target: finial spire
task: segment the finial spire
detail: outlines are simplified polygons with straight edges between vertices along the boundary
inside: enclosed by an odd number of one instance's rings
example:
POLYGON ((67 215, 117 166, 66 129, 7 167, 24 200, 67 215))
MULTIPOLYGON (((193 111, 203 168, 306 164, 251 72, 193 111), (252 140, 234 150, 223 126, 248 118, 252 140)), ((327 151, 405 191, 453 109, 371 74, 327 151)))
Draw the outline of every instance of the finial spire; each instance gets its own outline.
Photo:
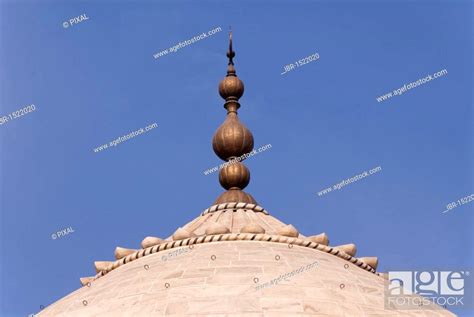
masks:
POLYGON ((225 101, 224 107, 227 111, 227 116, 224 122, 217 130, 214 135, 212 144, 214 151, 218 157, 225 161, 222 168, 219 173, 219 181, 223 188, 227 190, 220 195, 215 202, 215 204, 234 202, 256 203, 255 198, 242 190, 249 184, 250 178, 250 172, 246 166, 239 161, 246 159, 245 154, 249 153, 253 150, 254 142, 252 133, 239 121, 237 111, 240 107, 239 100, 242 96, 244 92, 244 87, 243 83, 237 76, 235 71, 233 59, 235 56, 232 45, 232 32, 230 29, 229 42, 229 49, 226 55, 229 59, 227 73, 226 77, 219 83, 219 93, 225 101))
POLYGON ((228 65, 234 65, 233 60, 234 56, 235 58, 235 53, 232 48, 232 30, 230 26, 229 29, 229 51, 227 53, 227 57, 229 58, 229 62, 228 65))
POLYGON ((233 58, 235 57, 235 52, 233 51, 232 44, 232 31, 230 26, 229 35, 229 49, 227 53, 227 56, 229 60, 228 64, 227 75, 228 76, 236 76, 236 72, 234 66, 233 58))

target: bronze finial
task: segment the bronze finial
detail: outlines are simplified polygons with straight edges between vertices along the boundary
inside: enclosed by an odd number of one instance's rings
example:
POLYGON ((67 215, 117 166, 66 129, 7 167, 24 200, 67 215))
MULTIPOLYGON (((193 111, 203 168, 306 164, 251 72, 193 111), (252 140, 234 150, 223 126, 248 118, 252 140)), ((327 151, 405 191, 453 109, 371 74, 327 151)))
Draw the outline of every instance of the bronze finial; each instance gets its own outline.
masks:
POLYGON ((225 101, 224 107, 227 109, 227 116, 223 124, 218 128, 213 137, 213 149, 217 156, 226 162, 224 167, 219 171, 219 182, 227 191, 221 194, 215 203, 236 202, 256 203, 251 195, 242 191, 248 184, 250 180, 250 172, 246 166, 240 162, 246 158, 245 154, 249 153, 253 150, 254 142, 252 133, 239 121, 237 111, 240 107, 239 98, 242 97, 244 90, 243 82, 238 78, 235 71, 233 59, 235 56, 232 45, 232 31, 230 31, 229 42, 229 51, 226 53, 229 60, 226 77, 219 83, 219 92, 221 96, 225 101))

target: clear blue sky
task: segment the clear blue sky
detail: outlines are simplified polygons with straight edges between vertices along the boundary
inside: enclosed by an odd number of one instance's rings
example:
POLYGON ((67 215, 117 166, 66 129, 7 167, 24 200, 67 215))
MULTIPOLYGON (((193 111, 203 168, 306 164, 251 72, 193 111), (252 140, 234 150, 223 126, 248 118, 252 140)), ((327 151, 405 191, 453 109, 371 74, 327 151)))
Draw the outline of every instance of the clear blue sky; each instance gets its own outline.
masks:
POLYGON ((140 1, 104 1, 95 3, 82 1, 0 1, 0 112, 2 116, 34 103, 37 110, 0 126, 1 316, 25 316, 79 288, 79 277, 94 275, 94 260, 112 260, 115 246, 136 248, 146 235, 166 237, 211 205, 222 191, 216 173, 205 177, 203 171, 221 163, 212 151, 211 137, 226 115, 216 87, 225 74, 229 24, 233 27, 236 69, 246 88, 239 116, 254 134, 256 147, 270 143, 273 148, 246 161, 253 177, 247 189, 270 214, 310 235, 327 232, 333 245, 354 242, 360 256, 379 256, 379 271, 419 268, 428 269, 459 269, 473 266, 473 201, 442 215, 448 203, 473 193, 472 1, 233 1, 140 1), (445 68, 449 74, 379 104, 374 98, 445 68), (158 128, 101 153, 94 153, 92 149, 156 121, 158 128), (223 31, 157 60, 153 54, 219 26, 223 31), (319 198, 318 191, 377 166, 383 167, 381 172, 319 198), (320 59, 281 76, 285 65, 318 51, 320 59), (85 13, 89 19, 66 29, 63 22, 85 13), (71 226, 75 232, 53 241, 50 234, 71 226))

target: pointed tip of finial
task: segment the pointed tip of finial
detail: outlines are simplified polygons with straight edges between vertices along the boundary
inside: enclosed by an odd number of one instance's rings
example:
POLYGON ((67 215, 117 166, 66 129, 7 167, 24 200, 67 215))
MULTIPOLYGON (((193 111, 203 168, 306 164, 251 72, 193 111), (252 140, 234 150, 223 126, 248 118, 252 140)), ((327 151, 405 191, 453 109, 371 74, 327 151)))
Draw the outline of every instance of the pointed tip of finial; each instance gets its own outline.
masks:
POLYGON ((229 65, 233 65, 233 57, 235 56, 235 52, 233 51, 232 44, 232 29, 230 25, 229 27, 229 51, 227 52, 227 56, 229 59, 229 65))

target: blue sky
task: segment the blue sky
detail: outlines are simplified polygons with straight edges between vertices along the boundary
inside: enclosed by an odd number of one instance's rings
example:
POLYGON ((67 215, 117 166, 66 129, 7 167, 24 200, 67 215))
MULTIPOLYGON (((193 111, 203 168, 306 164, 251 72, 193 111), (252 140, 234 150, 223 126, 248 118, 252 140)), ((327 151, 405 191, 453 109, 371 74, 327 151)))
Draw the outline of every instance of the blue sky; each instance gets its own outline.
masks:
MULTIPOLYGON (((247 189, 270 214, 310 235, 327 232, 332 245, 354 242, 360 256, 379 256, 379 271, 420 268, 457 270, 473 267, 473 201, 442 215, 447 204, 473 193, 472 1, 359 1, 349 2, 327 1, 186 1, 105 1, 96 3, 81 1, 0 1, 0 113, 1 117, 33 103, 37 110, 0 126, 1 316, 26 316, 79 288, 79 277, 94 275, 93 261, 112 259, 115 246, 136 248, 146 235, 166 237, 211 205, 222 191, 215 173, 205 177, 203 171, 221 163, 212 150, 211 137, 226 115, 216 87, 225 74, 229 24, 233 28, 236 70, 246 87, 239 115, 254 135, 256 147, 270 143, 273 148, 246 161, 253 177, 247 189), (445 68, 449 74, 380 103, 375 98, 445 68), (153 59, 153 54, 219 26, 223 31, 161 58, 153 59), (95 154, 92 149, 155 122, 159 127, 110 149, 95 154), (321 197, 316 192, 380 165, 383 171, 321 197), (320 59, 281 76, 285 65, 318 52, 320 59), (63 22, 85 13, 89 19, 64 29, 63 22), (51 234, 71 226, 73 233, 53 241, 51 234)), ((459 311, 460 316, 469 316, 468 311, 459 311)))

